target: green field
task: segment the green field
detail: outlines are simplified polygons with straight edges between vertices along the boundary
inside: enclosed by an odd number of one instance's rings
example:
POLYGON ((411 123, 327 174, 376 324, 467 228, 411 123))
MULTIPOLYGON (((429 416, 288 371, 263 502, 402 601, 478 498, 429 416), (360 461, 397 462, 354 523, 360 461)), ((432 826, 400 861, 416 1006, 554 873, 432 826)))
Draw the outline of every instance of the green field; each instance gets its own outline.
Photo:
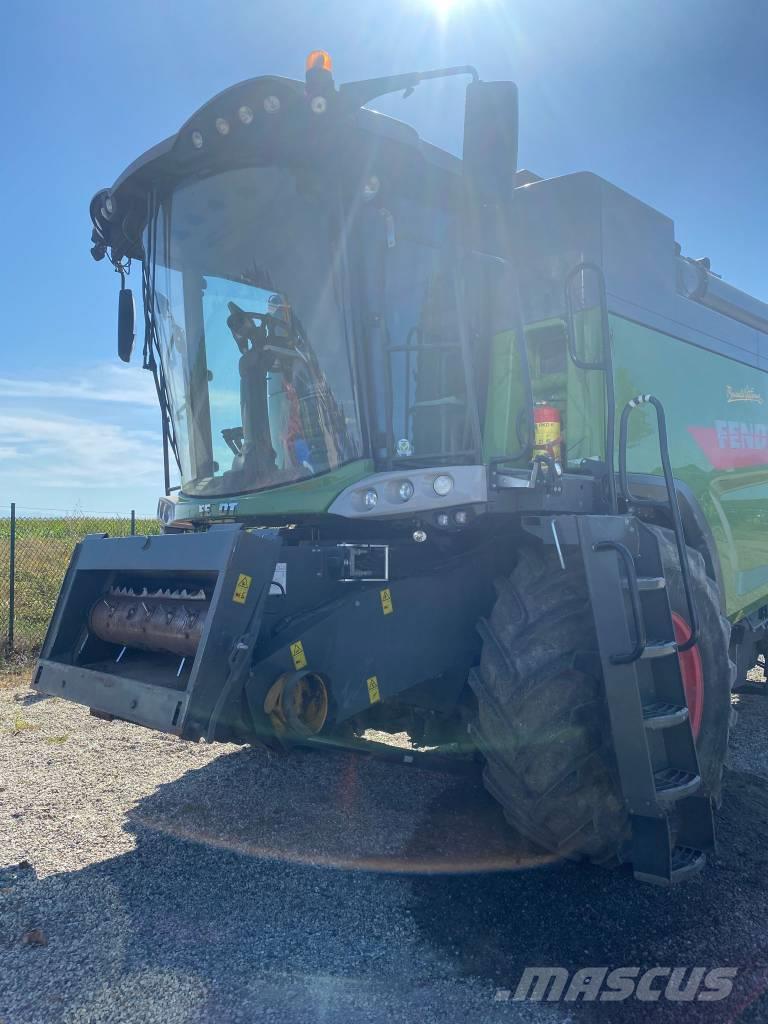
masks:
MULTIPOLYGON (((106 533, 112 536, 129 536, 131 527, 130 518, 72 516, 57 518, 17 518, 16 525, 14 651, 15 655, 31 655, 37 652, 42 642, 67 566, 76 543, 88 534, 106 533)), ((0 660, 8 654, 7 645, 9 621, 11 523, 7 517, 0 520, 0 660)), ((158 534, 160 524, 154 519, 136 519, 136 533, 141 534, 158 534)))

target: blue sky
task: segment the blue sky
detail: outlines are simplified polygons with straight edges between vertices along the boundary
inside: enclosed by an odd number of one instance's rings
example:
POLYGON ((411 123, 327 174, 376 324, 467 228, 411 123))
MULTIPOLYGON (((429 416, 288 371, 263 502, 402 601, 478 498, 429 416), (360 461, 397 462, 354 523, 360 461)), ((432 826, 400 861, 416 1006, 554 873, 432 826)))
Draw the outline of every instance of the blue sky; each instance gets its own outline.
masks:
MULTIPOLYGON (((714 268, 733 284, 768 300, 768 61, 768 5, 760 0, 434 0, 245 2, 186 0, 99 1, 4 0, 0 44, 0 94, 3 98, 3 148, 0 175, 5 240, 0 293, 0 509, 11 501, 44 508, 153 511, 162 483, 158 421, 150 375, 118 364, 114 352, 117 279, 109 266, 90 259, 88 202, 95 190, 110 183, 135 156, 172 132, 212 94, 242 79, 269 72, 300 79, 307 51, 326 47, 334 57, 337 81, 471 62, 485 79, 512 78, 519 83, 521 100, 521 164, 547 176, 591 169, 672 216, 685 253, 711 256, 714 268)), ((397 96, 378 103, 378 108, 412 122, 424 137, 453 151, 460 149, 463 84, 450 81, 420 88, 406 103, 397 96)))

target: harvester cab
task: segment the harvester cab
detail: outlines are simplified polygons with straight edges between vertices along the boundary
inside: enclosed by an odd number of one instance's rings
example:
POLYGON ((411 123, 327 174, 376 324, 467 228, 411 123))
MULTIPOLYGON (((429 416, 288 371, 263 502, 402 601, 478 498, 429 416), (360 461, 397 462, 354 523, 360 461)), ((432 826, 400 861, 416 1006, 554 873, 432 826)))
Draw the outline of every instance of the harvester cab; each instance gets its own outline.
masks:
POLYGON ((724 469, 749 470, 746 491, 765 483, 766 430, 749 396, 762 396, 761 360, 768 358, 768 308, 680 254, 669 218, 590 173, 545 180, 517 168, 517 91, 513 82, 483 82, 470 66, 335 85, 329 55, 317 50, 309 56, 304 83, 266 75, 231 87, 198 110, 174 136, 145 153, 91 202, 93 257, 108 258, 120 275, 119 356, 129 360, 135 335, 129 273, 139 265, 144 321, 143 366, 154 374, 163 426, 165 493, 158 506, 162 535, 118 540, 91 536, 77 546, 49 629, 34 686, 112 716, 195 739, 275 744, 357 744, 368 728, 409 733, 414 744, 483 753, 486 784, 515 826, 547 851, 631 863, 637 877, 668 883, 699 869, 713 843, 711 800, 718 795, 729 718, 731 620, 757 649, 768 603, 768 565, 737 529, 741 507, 720 484, 724 469), (468 76, 462 159, 424 142, 411 127, 367 108, 376 97, 455 74, 468 76), (709 420, 681 399, 676 381, 695 375, 709 420), (748 434, 754 442, 747 459, 722 455, 725 444, 748 434), (726 404, 743 395, 741 432, 726 404))

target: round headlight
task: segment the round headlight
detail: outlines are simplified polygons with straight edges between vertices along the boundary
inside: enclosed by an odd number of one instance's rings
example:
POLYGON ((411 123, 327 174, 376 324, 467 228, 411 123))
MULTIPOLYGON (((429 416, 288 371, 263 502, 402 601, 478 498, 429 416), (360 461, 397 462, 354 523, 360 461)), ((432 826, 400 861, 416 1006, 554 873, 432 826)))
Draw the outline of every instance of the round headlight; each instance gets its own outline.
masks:
POLYGON ((445 528, 449 526, 450 522, 450 516, 446 513, 441 513, 437 515, 436 519, 438 526, 445 528))
POLYGON ((436 494, 441 497, 448 495, 453 488, 453 481, 452 477, 446 474, 436 476, 433 482, 433 488, 436 494))
POLYGON ((240 120, 244 125, 248 125, 252 123, 254 117, 254 113, 251 107, 244 105, 238 109, 238 116, 240 120))
POLYGON ((427 533, 422 529, 418 529, 413 532, 412 537, 413 541, 417 543, 424 543, 427 539, 427 533))
POLYGON ((409 480, 404 480, 400 485, 398 489, 399 498, 403 501, 407 501, 414 495, 414 484, 409 480))
POLYGON ((215 126, 217 131, 220 135, 225 136, 229 134, 230 128, 230 124, 228 120, 222 117, 218 117, 215 122, 215 126))
POLYGON ((263 104, 264 110, 268 113, 273 114, 279 111, 281 106, 280 99, 274 95, 269 95, 264 99, 263 104))
POLYGON ((378 495, 375 489, 368 489, 363 496, 363 503, 366 509, 372 509, 377 505, 378 499, 378 495))
POLYGON ((467 511, 463 510, 457 510, 454 515, 454 519, 457 525, 465 525, 468 521, 469 517, 467 511))
POLYGON ((323 114, 327 108, 327 101, 325 97, 321 96, 316 96, 312 98, 310 105, 312 111, 316 114, 323 114))
POLYGON ((203 145, 203 136, 201 132, 196 130, 192 132, 191 137, 191 141, 193 145, 196 149, 201 149, 203 145))

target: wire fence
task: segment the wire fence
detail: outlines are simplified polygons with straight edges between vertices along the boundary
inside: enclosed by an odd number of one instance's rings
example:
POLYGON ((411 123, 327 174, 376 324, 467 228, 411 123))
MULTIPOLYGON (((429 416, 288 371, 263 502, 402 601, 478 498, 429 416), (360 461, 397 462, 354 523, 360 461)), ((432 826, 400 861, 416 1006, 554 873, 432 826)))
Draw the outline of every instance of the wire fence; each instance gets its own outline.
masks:
POLYGON ((17 506, 13 503, 6 509, 0 508, 0 657, 14 655, 35 655, 42 644, 63 578, 75 546, 85 535, 97 533, 117 537, 135 534, 156 534, 160 532, 160 523, 153 517, 136 515, 135 510, 121 516, 78 511, 54 515, 56 511, 17 506))

